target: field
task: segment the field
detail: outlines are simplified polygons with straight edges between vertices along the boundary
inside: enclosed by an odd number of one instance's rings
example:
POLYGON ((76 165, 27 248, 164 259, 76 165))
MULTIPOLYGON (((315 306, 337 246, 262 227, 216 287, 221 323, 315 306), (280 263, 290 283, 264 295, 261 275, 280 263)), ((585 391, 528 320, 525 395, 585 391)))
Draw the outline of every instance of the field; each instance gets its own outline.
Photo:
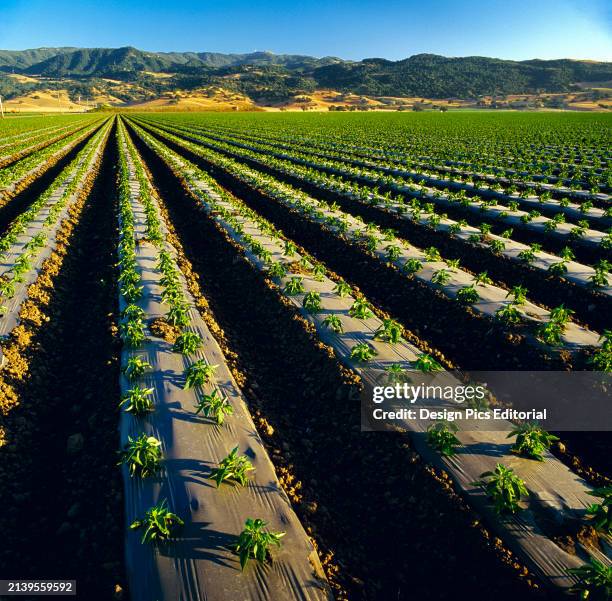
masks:
MULTIPOLYGON (((77 579, 79 594, 88 599, 329 600, 487 599, 533 601, 572 598, 606 599, 612 585, 612 448, 607 404, 598 427, 547 431, 532 424, 504 421, 498 431, 440 420, 425 428, 409 420, 379 429, 363 400, 380 380, 392 385, 445 376, 453 386, 472 382, 478 372, 559 372, 559 377, 586 376, 593 389, 569 400, 583 407, 605 385, 612 367, 612 207, 611 116, 604 113, 429 112, 425 113, 164 112, 172 102, 197 110, 213 100, 186 96, 151 102, 152 111, 9 117, 0 121, 0 550, 0 573, 23 579, 77 579)), ((501 405, 489 396, 468 406, 479 411, 501 405)), ((236 96, 220 102, 249 102, 236 96)))

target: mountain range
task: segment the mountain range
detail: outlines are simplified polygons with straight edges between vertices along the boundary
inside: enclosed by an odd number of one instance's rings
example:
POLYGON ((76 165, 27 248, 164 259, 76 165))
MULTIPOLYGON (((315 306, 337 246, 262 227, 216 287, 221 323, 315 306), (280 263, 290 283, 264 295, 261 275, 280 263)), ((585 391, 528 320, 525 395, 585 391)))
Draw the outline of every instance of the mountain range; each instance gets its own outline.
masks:
POLYGON ((86 96, 106 78, 136 85, 139 97, 163 93, 170 90, 195 88, 216 85, 256 99, 263 97, 281 99, 293 94, 308 93, 316 89, 328 89, 365 95, 440 98, 472 98, 484 95, 566 92, 586 82, 594 87, 612 81, 612 63, 564 59, 515 61, 481 57, 449 58, 431 54, 418 54, 397 62, 375 57, 354 62, 334 57, 315 58, 308 56, 257 52, 245 54, 227 54, 207 52, 148 52, 129 47, 115 49, 62 47, 0 52, 0 94, 10 97, 44 86, 52 87, 62 80, 63 87, 86 96), (25 76, 20 79, 6 74, 25 76))

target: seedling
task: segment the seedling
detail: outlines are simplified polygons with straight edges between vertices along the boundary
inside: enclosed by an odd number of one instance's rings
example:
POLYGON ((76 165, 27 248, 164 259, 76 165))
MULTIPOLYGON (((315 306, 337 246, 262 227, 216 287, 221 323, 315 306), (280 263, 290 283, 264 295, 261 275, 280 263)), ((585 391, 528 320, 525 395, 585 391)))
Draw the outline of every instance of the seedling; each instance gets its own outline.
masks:
POLYGON ((181 327, 185 327, 189 325, 190 321, 189 314, 189 308, 187 304, 178 302, 180 303, 172 305, 166 315, 166 319, 170 324, 181 327))
POLYGON ((402 328, 400 324, 394 320, 389 318, 390 319, 383 319, 383 323, 377 330, 374 336, 375 339, 384 341, 395 344, 402 340, 402 328))
POLYGON ((402 268, 404 272, 410 275, 415 274, 423 268, 423 263, 417 259, 413 258, 409 258, 411 259, 407 259, 402 268))
POLYGON ((516 436, 517 438, 511 450, 519 455, 540 461, 544 460, 543 453, 550 448, 553 442, 559 440, 559 438, 551 434, 534 424, 523 424, 515 429, 507 435, 507 439, 516 436))
POLYGON ((377 353, 375 349, 365 342, 357 343, 351 350, 350 358, 355 359, 362 362, 366 362, 373 358, 377 353))
POLYGON ((273 545, 280 547, 281 544, 280 539, 286 534, 283 532, 274 533, 263 530, 268 523, 260 519, 256 519, 248 518, 235 546, 235 552, 239 554, 241 568, 243 571, 250 558, 256 559, 260 563, 265 563, 269 556, 270 552, 269 547, 273 545))
POLYGON ((489 284, 489 285, 493 283, 492 279, 489 277, 487 271, 484 271, 475 276, 473 280, 475 285, 482 285, 489 284))
POLYGON ((223 481, 232 480, 245 487, 248 482, 248 476, 247 472, 254 470, 254 468, 249 460, 246 456, 238 456, 238 445, 220 462, 219 467, 213 469, 209 478, 215 480, 218 489, 223 481))
POLYGON ((121 459, 118 465, 127 465, 131 477, 137 476, 143 478, 155 475, 160 470, 161 450, 161 442, 156 438, 143 433, 137 438, 128 437, 128 442, 121 454, 121 459))
POLYGON ((349 311, 349 315, 358 319, 364 320, 373 317, 373 313, 371 310, 371 306, 367 300, 363 299, 356 299, 351 307, 349 311))
POLYGON ((345 297, 351 294, 351 286, 343 280, 339 280, 333 289, 334 293, 341 297, 345 297))
POLYGON ((451 422, 440 421, 429 426, 427 430, 427 441, 430 446, 435 449, 443 455, 449 457, 455 455, 455 448, 462 445, 455 435, 459 428, 451 422))
POLYGON ((304 308, 310 313, 315 314, 321 312, 321 297, 319 292, 315 291, 310 291, 305 295, 302 303, 304 308))
POLYGON ((312 270, 313 276, 316 281, 323 281, 324 277, 326 273, 326 268, 320 263, 316 263, 318 264, 315 264, 312 270))
POLYGON ((413 362, 414 368, 424 373, 431 373, 439 371, 443 369, 441 365, 432 357, 428 353, 423 353, 413 362))
POLYGON ((385 250, 386 250, 386 257, 389 262, 394 262, 400 258, 401 254, 401 248, 396 245, 388 245, 385 250))
POLYGON ((439 269, 434 272, 431 279, 432 283, 443 286, 447 284, 451 280, 451 276, 450 272, 446 269, 439 269))
POLYGON ((606 566, 591 556, 588 563, 577 568, 567 569, 568 574, 578 577, 578 582, 571 587, 570 591, 579 594, 581 599, 585 601, 608 601, 612 596, 612 566, 606 566))
POLYGON ((268 271, 268 272, 271 277, 278 278, 282 278, 286 276, 287 272, 287 268, 285 264, 279 261, 272 263, 268 271))
POLYGON ((517 285, 512 287, 510 291, 506 294, 506 298, 513 296, 513 304, 521 306, 525 304, 527 299, 526 296, 528 292, 526 288, 520 285, 517 285))
POLYGON ((507 304, 501 308, 496 311, 495 315, 498 320, 508 325, 520 323, 522 318, 521 314, 515 306, 511 304, 507 304))
POLYGON ((404 369, 401 364, 395 363, 385 367, 384 371, 388 373, 389 380, 394 383, 398 383, 411 382, 411 379, 404 369))
POLYGON ((197 402, 196 407, 196 414, 202 413, 206 418, 210 419, 220 426, 223 425, 226 416, 233 414, 234 410, 232 406, 229 402, 226 397, 222 397, 216 388, 211 394, 204 394, 197 402))
POLYGON ((145 313, 143 309, 138 306, 134 304, 128 304, 124 309, 121 314, 122 319, 130 320, 135 319, 144 319, 145 313))
POLYGON ((603 499, 601 503, 591 505, 586 512, 593 517, 591 522, 595 529, 608 535, 612 534, 612 486, 597 488, 589 492, 589 495, 603 499))
POLYGON ((202 340, 198 334, 187 331, 181 334, 176 340, 173 346, 173 351, 181 353, 185 355, 189 355, 192 354, 202 346, 202 340))
POLYGON ((470 305, 476 303, 480 298, 480 297, 474 285, 470 285, 462 288, 458 290, 456 298, 461 303, 465 305, 470 305))
POLYGON ((292 296, 299 294, 304 292, 303 277, 292 277, 286 285, 284 290, 287 295, 292 296))
POLYGON ((123 374, 131 381, 133 381, 141 377, 146 372, 151 369, 151 365, 146 361, 137 356, 129 358, 126 364, 122 370, 123 374))
POLYGON ((164 542, 172 538, 178 528, 184 525, 184 522, 176 515, 168 510, 166 499, 146 511, 145 517, 141 520, 136 520, 131 524, 130 529, 133 530, 144 528, 144 532, 141 540, 141 544, 150 543, 164 542))
POLYGON ((200 359, 189 366, 185 372, 186 378, 184 389, 188 389, 208 383, 213 376, 218 366, 219 365, 209 365, 204 359, 200 359))
POLYGON ((432 246, 432 247, 427 248, 424 252, 425 252, 425 260, 429 262, 431 262, 442 261, 441 256, 437 248, 432 246))
POLYGON ((134 387, 126 392, 122 397, 120 404, 120 406, 125 406, 125 410, 136 415, 142 415, 153 411, 153 402, 150 396, 153 392, 153 388, 146 389, 138 387, 134 387))
POLYGON ((131 319, 128 321, 120 324, 120 334, 123 341, 126 346, 133 348, 137 347, 143 343, 146 339, 143 322, 139 319, 131 319))
POLYGON ((488 498, 493 501, 494 509, 498 514, 507 513, 514 513, 522 508, 519 506, 522 496, 527 496, 528 492, 523 480, 518 477, 511 468, 507 468, 498 462, 494 471, 489 471, 485 472, 480 475, 480 480, 471 483, 472 486, 481 487, 486 493, 488 498))
POLYGON ((344 331, 342 323, 340 318, 336 315, 329 315, 323 320, 323 324, 334 332, 340 335, 344 331))

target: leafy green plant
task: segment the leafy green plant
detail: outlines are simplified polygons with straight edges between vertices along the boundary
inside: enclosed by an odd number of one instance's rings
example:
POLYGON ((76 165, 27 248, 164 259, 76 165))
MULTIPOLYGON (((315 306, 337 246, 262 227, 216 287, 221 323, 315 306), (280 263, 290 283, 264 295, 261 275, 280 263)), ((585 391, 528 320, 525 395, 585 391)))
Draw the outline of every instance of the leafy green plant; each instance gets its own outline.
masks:
POLYGON ((138 387, 131 388, 121 398, 120 406, 125 406, 125 410, 136 415, 143 415, 152 411, 153 411, 153 402, 150 396, 153 392, 152 388, 147 389, 138 387))
POLYGON ((220 462, 219 466, 211 471, 210 479, 214 479, 218 488, 223 481, 232 480, 245 487, 248 482, 248 472, 255 469, 247 457, 238 455, 238 445, 220 462))
POLYGON ((340 334, 344 332, 343 326, 340 317, 336 315, 327 315, 323 321, 323 324, 334 332, 340 334))
POLYGON ((303 278, 295 276, 288 281, 284 289, 285 293, 290 296, 294 296, 301 293, 305 291, 303 283, 303 278))
POLYGON ((470 305, 476 303, 480 298, 480 296, 474 285, 469 285, 471 286, 466 286, 458 290, 456 297, 458 302, 465 305, 470 305))
POLYGON ((269 276, 276 278, 281 278, 285 277, 287 273, 287 269, 286 264, 280 261, 278 261, 271 264, 268 270, 269 276))
POLYGON ((341 297, 345 297, 351 294, 351 286, 343 280, 339 280, 336 284, 334 288, 334 293, 341 297))
POLYGON ((578 582, 571 587, 570 591, 574 593, 578 593, 583 601, 609 601, 612 596, 612 566, 606 566, 591 556, 588 563, 576 568, 567 570, 568 574, 578 577, 578 582))
POLYGON ((432 356, 426 353, 423 353, 417 357, 413 364, 414 368, 424 373, 431 373, 443 370, 443 368, 432 356))
POLYGON ((430 446, 438 451, 444 456, 452 456, 456 453, 455 448, 462 445, 455 434, 458 430, 457 425, 451 422, 440 421, 429 426, 427 430, 427 441, 430 446))
POLYGON ((493 283, 492 279, 488 276, 488 272, 484 271, 475 276, 473 280, 475 285, 482 285, 489 284, 489 285, 493 283))
POLYGON ((549 449, 554 442, 559 440, 559 438, 547 432, 535 424, 523 424, 516 428, 507 435, 507 439, 516 436, 516 440, 511 450, 519 455, 540 461, 544 460, 543 455, 545 451, 549 449))
POLYGON ((124 449, 121 453, 121 459, 118 465, 127 465, 131 477, 137 476, 143 478, 155 475, 160 470, 160 461, 162 456, 161 449, 161 442, 156 438, 143 433, 137 438, 128 437, 128 441, 124 449))
POLYGON ((605 486, 590 491, 589 495, 603 499, 601 503, 593 504, 587 509, 587 513, 593 517, 591 522, 595 529, 608 535, 612 534, 612 486, 605 486))
POLYGON ((175 534, 178 528, 184 525, 184 522, 176 515, 168 510, 166 499, 147 510, 144 518, 133 522, 130 526, 131 531, 144 528, 144 532, 141 540, 142 544, 164 542, 172 538, 175 534))
POLYGON ((198 334, 188 331, 187 331, 180 334, 173 345, 173 349, 175 352, 179 352, 185 355, 189 355, 192 354, 202 346, 202 340, 198 334))
POLYGON ((226 397, 221 396, 221 395, 216 388, 212 393, 202 395, 202 397, 198 399, 195 407, 196 411, 196 415, 202 413, 203 416, 215 422, 219 426, 223 425, 226 416, 234 414, 234 409, 226 397))
POLYGON ((123 374, 131 381, 135 380, 151 369, 151 365, 145 360, 137 356, 134 356, 129 358, 126 364, 122 370, 123 374))
POLYGON ((526 296, 528 292, 526 288, 520 285, 514 285, 506 295, 506 299, 507 298, 512 295, 513 299, 513 304, 521 306, 525 304, 527 300, 526 296))
POLYGON ((521 313, 518 310, 513 304, 506 304, 497 310, 495 314, 496 318, 500 321, 508 325, 520 323, 522 319, 521 313))
POLYGON ((494 509, 498 514, 506 513, 514 513, 522 508, 519 506, 522 496, 527 496, 528 494, 524 481, 517 476, 512 469, 498 463, 494 471, 486 471, 480 475, 480 480, 471 483, 472 486, 476 486, 482 488, 486 493, 488 498, 493 501, 494 509))
POLYGON ((388 377, 391 382, 395 383, 399 383, 410 382, 412 381, 406 370, 400 363, 394 363, 389 365, 384 368, 384 371, 388 373, 388 377))
POLYGON ((129 320, 120 324, 119 328, 121 337, 124 344, 128 347, 135 348, 141 345, 146 339, 144 324, 140 319, 129 319, 129 320))
POLYGON ((304 297, 302 304, 305 309, 310 313, 315 314, 320 312, 322 307, 321 304, 321 297, 319 292, 315 291, 309 291, 304 297))
POLYGON ((451 277, 449 270, 445 269, 439 269, 434 272, 431 278, 431 282, 440 286, 446 285, 450 281, 451 277))
POLYGON ((260 563, 265 563, 268 558, 270 551, 270 546, 274 545, 280 547, 281 543, 280 539, 286 534, 283 532, 269 532, 263 529, 268 525, 264 520, 248 518, 235 546, 234 551, 239 554, 241 569, 244 569, 250 558, 256 559, 260 563))
POLYGON ((402 340, 402 326, 396 321, 386 317, 375 333, 374 338, 378 340, 382 340, 390 343, 395 344, 402 340))
POLYGON ((364 320, 373 317, 373 312, 372 312, 370 303, 364 299, 358 298, 354 302, 349 311, 349 315, 358 319, 364 320))
POLYGON ((362 342, 357 344, 352 348, 350 356, 351 358, 362 362, 366 362, 372 359, 377 353, 375 349, 366 342, 362 342))
POLYGON ((415 274, 423 268, 423 263, 419 260, 415 258, 411 258, 406 260, 402 268, 403 272, 411 275, 415 274))
POLYGON ((200 359, 189 366, 185 372, 186 379, 184 389, 189 389, 194 387, 201 386, 209 382, 214 375, 214 374, 219 365, 212 365, 207 363, 204 359, 200 359))

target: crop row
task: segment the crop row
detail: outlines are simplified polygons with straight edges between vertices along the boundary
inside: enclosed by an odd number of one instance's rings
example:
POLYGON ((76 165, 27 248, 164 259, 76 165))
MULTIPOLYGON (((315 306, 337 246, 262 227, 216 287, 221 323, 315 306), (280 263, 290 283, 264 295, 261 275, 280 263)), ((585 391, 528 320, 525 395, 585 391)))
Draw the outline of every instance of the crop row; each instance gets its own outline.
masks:
MULTIPOLYGON (((321 340, 332 347, 339 359, 361 376, 364 381, 375 381, 382 370, 399 378, 414 373, 435 371, 439 367, 432 358, 402 339, 402 327, 392 319, 377 319, 368 300, 357 295, 342 281, 329 279, 324 265, 298 253, 294 245, 273 226, 220 187, 211 177, 138 126, 133 127, 145 143, 167 163, 188 185, 210 217, 223 227, 261 274, 276 281, 279 293, 313 324, 321 340)), ((574 488, 565 511, 580 513, 589 501, 589 490, 583 482, 576 488, 576 477, 548 454, 538 471, 537 482, 533 481, 533 460, 512 458, 512 470, 504 466, 505 434, 486 432, 450 432, 442 426, 424 435, 416 436, 421 452, 448 470, 457 483, 477 506, 489 515, 492 506, 471 486, 487 467, 481 484, 495 502, 495 485, 519 487, 516 505, 509 507, 500 499, 499 512, 512 515, 498 523, 505 536, 517 529, 527 534, 512 541, 542 575, 558 577, 558 569, 550 564, 576 566, 576 559, 564 553, 536 525, 530 512, 538 510, 538 502, 530 495, 530 507, 523 512, 518 508, 531 485, 541 492, 548 487, 558 493, 568 485, 574 488), (472 451, 455 457, 451 449, 448 454, 453 460, 441 458, 449 440, 460 446, 499 445, 500 453, 496 458, 472 451)), ((519 437, 515 446, 520 449, 524 437, 519 437)), ((556 583, 563 584, 569 582, 562 577, 556 583)))
POLYGON ((394 232, 380 229, 373 223, 367 224, 329 204, 320 202, 295 189, 209 149, 165 133, 164 136, 182 145, 255 188, 261 190, 308 220, 319 224, 331 234, 340 238, 402 273, 443 294, 487 318, 502 324, 511 331, 520 331, 529 337, 531 332, 536 337, 550 345, 561 344, 572 350, 598 345, 598 335, 570 322, 567 310, 560 307, 549 312, 528 301, 522 288, 518 287, 509 292, 496 287, 487 279, 486 274, 474 277, 461 269, 456 261, 446 262, 442 260, 439 251, 434 247, 422 250, 408 244, 395 236, 394 232))
POLYGON ((313 567, 323 574, 311 545, 286 500, 239 391, 230 374, 223 356, 198 311, 177 264, 176 250, 166 241, 166 228, 160 215, 157 199, 135 149, 121 124, 119 130, 120 173, 119 178, 120 223, 119 266, 123 376, 121 382, 123 392, 121 425, 128 522, 143 535, 129 534, 127 556, 133 599, 178 598, 188 593, 187 579, 197 583, 199 593, 211 596, 227 595, 227 590, 240 597, 251 598, 262 594, 262 588, 274 599, 292 599, 309 589, 307 599, 329 599, 329 588, 322 577, 317 586, 308 585, 313 567), (223 561, 191 560, 187 574, 177 574, 171 557, 160 556, 148 543, 161 544, 169 538, 178 553, 188 553, 193 541, 206 548, 220 532, 235 533, 236 555, 229 548, 222 552, 223 561), (265 563, 273 547, 282 541, 282 547, 274 562, 279 569, 261 579, 260 568, 245 570, 249 558, 265 563), (285 532, 275 533, 264 526, 282 527, 285 532), (155 574, 152 579, 141 579, 142 572, 155 574), (208 478, 216 482, 216 488, 207 484, 208 478), (234 568, 238 558, 242 573, 234 568), (228 497, 220 488, 232 490, 228 497))

